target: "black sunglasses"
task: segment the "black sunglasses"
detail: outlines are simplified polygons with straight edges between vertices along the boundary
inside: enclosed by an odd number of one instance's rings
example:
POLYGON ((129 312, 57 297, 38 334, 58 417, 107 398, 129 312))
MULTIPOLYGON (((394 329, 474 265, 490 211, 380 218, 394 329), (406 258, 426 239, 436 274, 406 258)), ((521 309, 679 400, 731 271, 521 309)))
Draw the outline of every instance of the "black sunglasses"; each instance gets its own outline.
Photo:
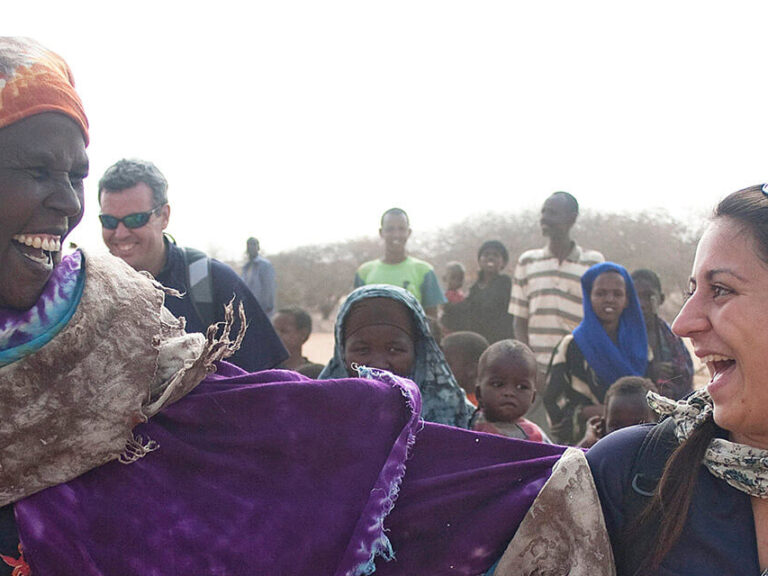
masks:
POLYGON ((127 229, 135 229, 140 228, 147 224, 152 215, 158 212, 165 204, 161 204, 150 211, 129 214, 122 218, 118 218, 107 214, 100 214, 99 218, 103 227, 110 230, 116 229, 121 222, 127 229))

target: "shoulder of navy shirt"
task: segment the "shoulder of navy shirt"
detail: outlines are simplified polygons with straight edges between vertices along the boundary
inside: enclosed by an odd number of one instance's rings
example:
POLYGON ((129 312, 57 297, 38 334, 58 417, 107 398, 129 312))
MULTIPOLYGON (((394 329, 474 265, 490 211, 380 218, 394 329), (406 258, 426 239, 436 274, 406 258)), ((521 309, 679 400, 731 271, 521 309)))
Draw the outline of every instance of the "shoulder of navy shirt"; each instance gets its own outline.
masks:
MULTIPOLYGON (((210 259, 213 282, 213 296, 217 311, 216 321, 224 321, 224 308, 234 296, 236 300, 243 303, 248 324, 248 328, 240 349, 228 360, 247 371, 252 372, 274 368, 286 359, 289 355, 272 326, 270 321, 250 291, 235 271, 225 264, 214 259, 210 259)), ((182 298, 167 296, 165 302, 166 307, 176 316, 184 316, 187 322, 187 331, 204 333, 206 328, 196 312, 188 294, 186 266, 182 249, 166 239, 167 254, 165 266, 157 278, 164 286, 186 293, 182 298)), ((237 319, 233 331, 239 330, 240 323, 237 319)))

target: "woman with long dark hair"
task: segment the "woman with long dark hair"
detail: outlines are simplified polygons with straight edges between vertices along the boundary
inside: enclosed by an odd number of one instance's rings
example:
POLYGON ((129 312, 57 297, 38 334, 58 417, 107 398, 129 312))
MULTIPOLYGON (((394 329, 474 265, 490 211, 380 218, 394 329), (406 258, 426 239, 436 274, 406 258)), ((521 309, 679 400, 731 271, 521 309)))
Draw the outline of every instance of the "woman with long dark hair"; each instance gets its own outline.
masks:
POLYGON ((768 360, 768 185, 751 187, 729 195, 716 208, 713 219, 699 242, 690 282, 689 297, 673 325, 674 333, 692 339, 695 353, 710 371, 710 383, 679 403, 659 397, 651 398, 656 410, 670 417, 655 427, 631 427, 601 440, 588 454, 613 547, 619 576, 636 574, 755 575, 768 572, 768 360))

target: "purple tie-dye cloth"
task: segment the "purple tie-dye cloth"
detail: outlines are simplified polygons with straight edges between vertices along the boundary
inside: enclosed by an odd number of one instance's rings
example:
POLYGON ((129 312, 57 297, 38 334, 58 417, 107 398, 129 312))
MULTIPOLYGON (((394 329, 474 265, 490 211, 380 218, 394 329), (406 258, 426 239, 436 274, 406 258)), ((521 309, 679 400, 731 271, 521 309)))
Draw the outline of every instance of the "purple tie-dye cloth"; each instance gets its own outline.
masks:
POLYGON ((186 397, 135 429, 136 434, 157 442, 160 448, 130 465, 112 462, 65 484, 43 491, 15 504, 16 518, 26 557, 35 575, 256 575, 281 576, 369 574, 375 569, 376 574, 480 575, 499 558, 564 448, 513 440, 419 421, 419 390, 409 381, 385 376, 382 382, 356 379, 311 381, 285 370, 248 374, 224 362, 217 371, 186 397))
POLYGON ((39 349, 53 338, 71 318, 79 302, 83 287, 82 266, 82 253, 78 251, 63 257, 60 263, 55 267, 36 304, 27 310, 19 310, 0 308, 0 367, 15 361, 39 349))

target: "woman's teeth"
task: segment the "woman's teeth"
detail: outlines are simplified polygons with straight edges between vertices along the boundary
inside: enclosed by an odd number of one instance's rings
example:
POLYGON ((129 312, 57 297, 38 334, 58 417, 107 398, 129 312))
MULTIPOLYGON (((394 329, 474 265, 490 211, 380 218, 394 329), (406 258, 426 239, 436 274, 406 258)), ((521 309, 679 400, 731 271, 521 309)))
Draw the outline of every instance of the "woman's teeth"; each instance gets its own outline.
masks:
POLYGON ((710 354, 700 358, 702 363, 706 363, 722 361, 732 361, 733 358, 728 357, 717 354, 710 354))
POLYGON ((19 234, 12 236, 12 239, 21 244, 32 247, 36 249, 41 249, 48 252, 57 252, 61 250, 61 240, 59 236, 44 234, 37 235, 31 234, 19 234))
POLYGON ((703 363, 707 366, 712 376, 727 369, 731 366, 735 364, 735 359, 717 354, 710 354, 700 358, 703 363))
POLYGON ((61 237, 57 235, 45 234, 18 234, 12 236, 12 240, 20 245, 19 250, 22 255, 27 259, 41 266, 46 270, 50 270, 54 267, 55 254, 61 251, 61 237))

